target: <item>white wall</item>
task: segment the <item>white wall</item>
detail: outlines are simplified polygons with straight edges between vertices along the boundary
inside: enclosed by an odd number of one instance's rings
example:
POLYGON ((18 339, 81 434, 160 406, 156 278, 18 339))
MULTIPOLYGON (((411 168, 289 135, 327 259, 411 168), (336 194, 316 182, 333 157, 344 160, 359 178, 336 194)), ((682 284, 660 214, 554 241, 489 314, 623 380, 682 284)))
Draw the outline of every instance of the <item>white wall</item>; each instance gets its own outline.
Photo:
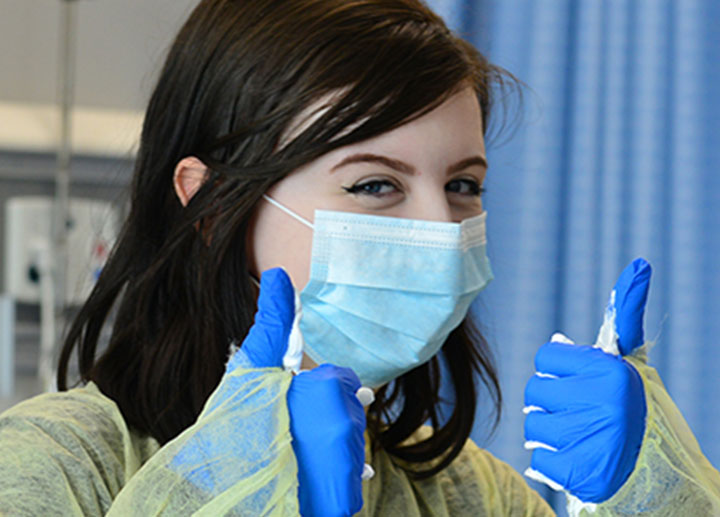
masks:
MULTIPOLYGON (((173 36, 198 0, 77 0, 78 22, 77 101, 80 106, 125 109, 142 109, 152 87, 156 71, 173 36)), ((43 103, 55 103, 56 97, 60 11, 63 0, 0 0, 0 101, 43 103)))
MULTIPOLYGON (((76 151, 83 154, 115 156, 125 154, 139 129, 142 113, 153 86, 156 75, 172 38, 198 0, 77 0, 77 56, 75 144, 76 151)), ((53 114, 58 88, 58 72, 61 8, 65 0, 0 0, 0 150, 51 151, 56 141, 57 121, 53 114)))

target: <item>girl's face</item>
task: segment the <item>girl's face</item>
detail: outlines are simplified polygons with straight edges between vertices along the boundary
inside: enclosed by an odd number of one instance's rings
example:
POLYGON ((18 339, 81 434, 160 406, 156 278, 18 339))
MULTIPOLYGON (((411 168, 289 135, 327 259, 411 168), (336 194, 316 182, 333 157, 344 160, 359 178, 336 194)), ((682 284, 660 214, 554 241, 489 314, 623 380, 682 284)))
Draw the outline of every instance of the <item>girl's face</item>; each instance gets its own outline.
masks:
MULTIPOLYGON (((483 212, 481 192, 487 169, 481 110, 474 90, 469 87, 456 94, 436 109, 416 120, 370 140, 335 150, 293 172, 270 189, 267 195, 312 223, 316 209, 361 213, 431 221, 458 222, 483 212)), ((250 272, 258 278, 263 271, 276 267, 284 267, 296 288, 300 292, 308 283, 313 233, 311 229, 266 201, 261 201, 252 217, 248 234, 250 272)))

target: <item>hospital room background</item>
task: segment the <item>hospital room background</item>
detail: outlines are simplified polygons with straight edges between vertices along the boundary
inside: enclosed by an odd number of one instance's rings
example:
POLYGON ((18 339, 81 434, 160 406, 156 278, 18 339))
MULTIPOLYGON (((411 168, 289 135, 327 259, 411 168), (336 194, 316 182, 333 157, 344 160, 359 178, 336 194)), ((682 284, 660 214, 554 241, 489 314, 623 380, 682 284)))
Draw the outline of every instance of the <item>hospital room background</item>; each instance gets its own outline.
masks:
MULTIPOLYGON (((655 342, 649 356, 714 467, 720 465, 720 233, 720 2, 707 0, 432 0, 428 3, 493 62, 511 71, 524 85, 521 91, 504 92, 489 128, 489 170, 484 201, 488 213, 489 253, 496 278, 472 308, 493 349, 501 377, 504 401, 501 423, 494 431, 488 426, 490 401, 481 395, 473 439, 522 472, 531 457, 523 448, 523 392, 526 380, 534 373, 533 354, 555 331, 561 331, 577 342, 593 343, 613 281, 627 263, 642 255, 654 268, 646 319, 646 337, 655 342)), ((128 206, 124 189, 129 181, 144 107, 170 39, 197 0, 0 0, 0 410, 51 387, 58 337, 99 273, 128 206)), ((560 509, 564 498, 539 485, 532 485, 560 509)))

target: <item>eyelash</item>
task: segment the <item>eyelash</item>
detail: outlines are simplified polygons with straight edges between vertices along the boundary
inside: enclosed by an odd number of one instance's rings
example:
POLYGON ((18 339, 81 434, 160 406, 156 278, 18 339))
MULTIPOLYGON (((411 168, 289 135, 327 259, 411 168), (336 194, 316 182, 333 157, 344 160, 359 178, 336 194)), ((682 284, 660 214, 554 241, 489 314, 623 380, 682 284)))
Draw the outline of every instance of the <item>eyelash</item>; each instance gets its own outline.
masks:
MULTIPOLYGON (((390 194, 382 194, 377 192, 377 187, 390 186, 397 190, 397 187, 391 182, 387 180, 372 180, 364 183, 359 183, 350 187, 342 187, 347 193, 354 194, 367 195, 377 197, 383 197, 390 194)), ((461 182, 470 187, 470 193, 462 195, 479 196, 485 194, 487 190, 479 185, 476 181, 465 179, 458 179, 450 182, 450 183, 461 182)))

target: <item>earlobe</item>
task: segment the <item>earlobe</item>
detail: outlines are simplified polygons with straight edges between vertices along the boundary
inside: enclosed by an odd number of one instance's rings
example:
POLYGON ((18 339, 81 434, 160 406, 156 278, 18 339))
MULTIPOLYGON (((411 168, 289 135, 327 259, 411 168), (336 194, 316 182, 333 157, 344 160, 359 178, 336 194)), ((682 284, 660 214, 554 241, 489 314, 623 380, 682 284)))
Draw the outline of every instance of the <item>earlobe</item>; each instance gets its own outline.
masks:
POLYGON ((179 200, 185 208, 192 198, 202 186, 206 180, 208 175, 208 168, 202 161, 195 157, 191 156, 182 159, 177 165, 174 173, 173 182, 174 189, 179 200))

